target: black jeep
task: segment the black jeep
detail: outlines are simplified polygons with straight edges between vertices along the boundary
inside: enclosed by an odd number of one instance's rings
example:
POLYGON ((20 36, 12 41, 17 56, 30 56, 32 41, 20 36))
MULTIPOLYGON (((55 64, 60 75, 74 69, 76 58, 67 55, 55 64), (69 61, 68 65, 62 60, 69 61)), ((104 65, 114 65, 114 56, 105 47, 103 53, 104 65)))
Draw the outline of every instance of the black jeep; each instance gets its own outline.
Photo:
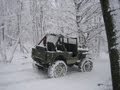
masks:
POLYGON ((64 76, 67 72, 67 66, 71 66, 76 65, 78 66, 79 71, 83 71, 83 72, 87 71, 91 71, 93 66, 93 63, 89 60, 91 59, 85 59, 88 52, 88 49, 86 48, 80 48, 78 47, 78 43, 77 38, 67 37, 66 37, 62 35, 52 34, 48 34, 43 37, 43 38, 39 43, 39 44, 34 47, 36 48, 32 48, 32 59, 34 60, 35 64, 36 65, 43 68, 48 70, 48 76, 51 77, 56 77, 54 78, 64 76))

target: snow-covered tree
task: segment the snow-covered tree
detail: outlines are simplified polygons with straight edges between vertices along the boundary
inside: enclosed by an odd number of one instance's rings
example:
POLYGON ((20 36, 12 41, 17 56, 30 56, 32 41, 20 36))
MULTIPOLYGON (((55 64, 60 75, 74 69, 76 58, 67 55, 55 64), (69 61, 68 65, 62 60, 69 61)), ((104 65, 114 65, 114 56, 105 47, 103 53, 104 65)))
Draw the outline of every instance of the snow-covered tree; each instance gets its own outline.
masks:
POLYGON ((105 38, 104 39, 102 38, 101 38, 105 32, 104 27, 104 25, 102 15, 101 8, 99 0, 74 0, 76 11, 76 21, 78 29, 78 34, 79 42, 80 46, 85 45, 83 46, 87 45, 89 48, 92 54, 98 55, 95 53, 98 53, 99 55, 100 49, 100 42, 101 44, 105 38))

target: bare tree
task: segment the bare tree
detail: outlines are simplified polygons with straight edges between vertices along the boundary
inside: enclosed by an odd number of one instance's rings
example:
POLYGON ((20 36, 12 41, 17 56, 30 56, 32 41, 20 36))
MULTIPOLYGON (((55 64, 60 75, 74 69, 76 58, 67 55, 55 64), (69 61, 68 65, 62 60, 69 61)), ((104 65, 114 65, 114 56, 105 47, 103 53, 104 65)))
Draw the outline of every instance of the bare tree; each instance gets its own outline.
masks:
POLYGON ((32 22, 33 36, 33 41, 36 45, 39 41, 41 37, 42 38, 44 34, 44 7, 46 7, 46 5, 48 1, 49 0, 30 0, 30 13, 32 17, 32 22))
POLYGON ((120 15, 120 11, 118 3, 119 3, 119 0, 100 0, 103 14, 105 24, 107 37, 108 41, 108 45, 110 58, 111 70, 112 76, 113 90, 120 90, 120 62, 119 64, 120 60, 120 34, 119 23, 118 18, 120 15))
POLYGON ((100 51, 100 48, 98 46, 101 41, 100 38, 102 34, 100 34, 105 32, 105 31, 103 27, 104 27, 104 25, 102 15, 100 3, 98 0, 73 0, 75 5, 76 11, 76 21, 78 32, 77 30, 79 41, 79 46, 85 46, 89 47, 91 53, 95 55, 93 56, 98 56, 100 51))

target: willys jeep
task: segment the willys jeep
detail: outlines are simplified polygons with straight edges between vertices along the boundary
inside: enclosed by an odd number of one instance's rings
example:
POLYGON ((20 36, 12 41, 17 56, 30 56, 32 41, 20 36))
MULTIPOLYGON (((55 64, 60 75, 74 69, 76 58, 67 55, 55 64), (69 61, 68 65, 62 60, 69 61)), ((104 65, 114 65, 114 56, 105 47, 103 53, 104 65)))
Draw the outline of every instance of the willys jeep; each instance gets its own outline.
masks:
POLYGON ((38 45, 37 45, 33 48, 32 49, 32 58, 34 61, 34 65, 39 66, 37 67, 41 67, 47 70, 48 74, 48 77, 53 78, 61 77, 62 76, 66 75, 67 71, 67 67, 70 66, 76 65, 77 66, 79 71, 88 72, 92 70, 93 66, 92 60, 91 62, 89 58, 86 59, 86 56, 88 52, 88 49, 86 48, 82 48, 78 47, 78 43, 77 38, 67 37, 66 37, 62 35, 52 34, 49 34, 45 35, 41 41, 40 41, 38 45))

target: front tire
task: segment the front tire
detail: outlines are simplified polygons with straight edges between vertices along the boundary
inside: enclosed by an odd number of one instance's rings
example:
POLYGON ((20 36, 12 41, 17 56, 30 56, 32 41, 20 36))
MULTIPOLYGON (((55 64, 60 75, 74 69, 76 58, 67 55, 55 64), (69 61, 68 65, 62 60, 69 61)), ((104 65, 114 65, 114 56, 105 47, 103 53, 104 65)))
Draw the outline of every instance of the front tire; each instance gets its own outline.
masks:
POLYGON ((92 70, 93 66, 93 62, 89 60, 83 60, 79 65, 79 71, 84 72, 90 72, 92 70))
POLYGON ((48 77, 52 78, 56 78, 61 77, 66 75, 67 71, 67 67, 64 61, 59 60, 57 61, 53 64, 50 66, 49 65, 48 72, 48 77))

